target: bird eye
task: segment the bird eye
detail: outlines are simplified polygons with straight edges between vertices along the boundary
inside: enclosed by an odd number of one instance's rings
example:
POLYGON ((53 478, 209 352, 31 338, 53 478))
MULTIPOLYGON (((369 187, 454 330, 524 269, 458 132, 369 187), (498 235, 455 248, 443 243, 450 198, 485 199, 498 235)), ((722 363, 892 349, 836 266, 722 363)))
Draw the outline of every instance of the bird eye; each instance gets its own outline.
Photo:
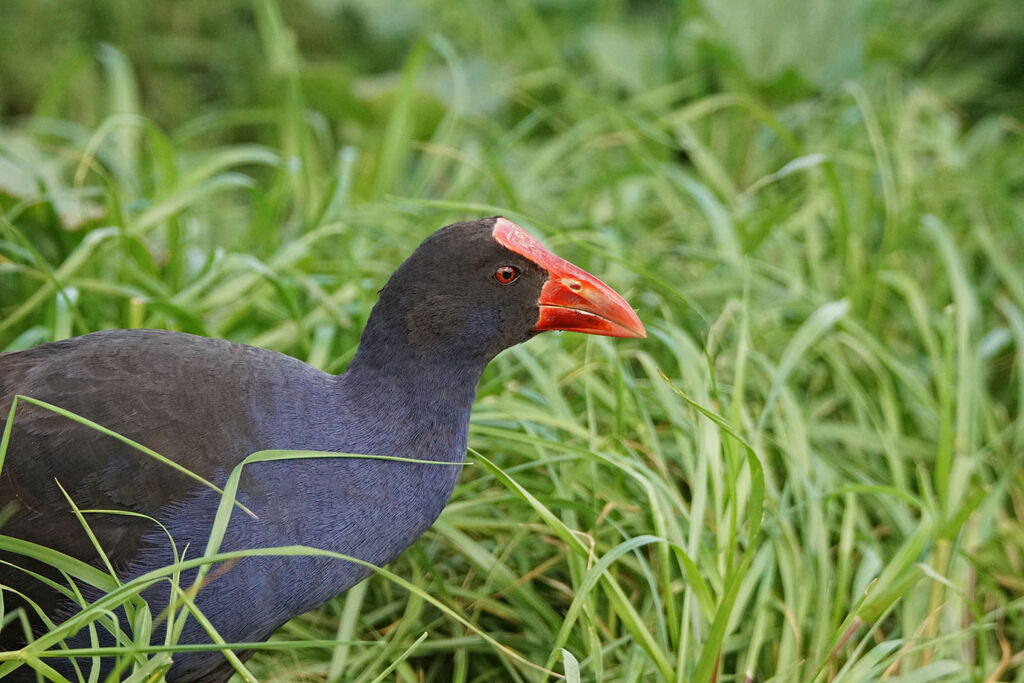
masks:
POLYGON ((502 284, 509 284, 519 277, 519 269, 513 266, 506 265, 498 268, 495 272, 494 276, 497 281, 502 284))

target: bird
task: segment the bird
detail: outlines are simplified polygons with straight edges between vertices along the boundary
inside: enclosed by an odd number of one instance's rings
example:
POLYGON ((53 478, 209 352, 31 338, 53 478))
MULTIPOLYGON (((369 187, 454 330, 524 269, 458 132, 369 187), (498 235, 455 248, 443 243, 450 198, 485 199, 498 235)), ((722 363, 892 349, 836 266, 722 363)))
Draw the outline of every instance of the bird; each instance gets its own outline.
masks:
MULTIPOLYGON (((348 368, 340 375, 328 374, 288 355, 243 344, 169 331, 135 329, 102 331, 0 355, 0 416, 7 416, 15 396, 22 395, 60 407, 157 452, 220 487, 235 466, 254 451, 278 449, 363 454, 377 458, 307 458, 253 463, 243 468, 235 499, 251 513, 233 512, 220 546, 221 551, 304 545, 339 553, 378 567, 391 562, 431 526, 451 496, 465 461, 470 413, 482 371, 499 352, 551 329, 617 337, 645 338, 646 330, 630 304, 601 280, 549 251, 523 228, 501 216, 450 224, 430 234, 401 264, 379 292, 348 368)), ((135 515, 90 514, 88 524, 120 580, 125 581, 176 561, 167 537, 197 558, 208 539, 223 494, 123 441, 36 404, 18 402, 0 478, 0 507, 6 514, 0 534, 49 547, 101 568, 101 558, 67 499, 81 509, 129 511, 135 515)), ((228 643, 261 642, 287 621, 324 603, 373 573, 363 564, 322 556, 256 556, 213 569, 194 595, 195 604, 228 643)), ((8 612, 27 596, 58 624, 81 608, 18 565, 62 583, 61 574, 16 552, 1 552, 0 581, 8 612)), ((173 683, 225 681, 235 671, 220 651, 176 653, 165 678, 173 683)), ((168 582, 157 582, 142 593, 155 616, 170 603, 168 582)), ((178 643, 210 643, 201 624, 189 616, 178 643)), ((13 625, 0 632, 0 649, 22 648, 25 637, 13 625)), ((65 676, 74 671, 72 658, 45 660, 65 676)), ((34 671, 23 665, 11 675, 34 681, 34 671)), ((88 647, 87 629, 65 642, 88 647)), ((115 643, 99 628, 101 646, 115 643)), ((102 657, 105 674, 114 658, 102 657)))

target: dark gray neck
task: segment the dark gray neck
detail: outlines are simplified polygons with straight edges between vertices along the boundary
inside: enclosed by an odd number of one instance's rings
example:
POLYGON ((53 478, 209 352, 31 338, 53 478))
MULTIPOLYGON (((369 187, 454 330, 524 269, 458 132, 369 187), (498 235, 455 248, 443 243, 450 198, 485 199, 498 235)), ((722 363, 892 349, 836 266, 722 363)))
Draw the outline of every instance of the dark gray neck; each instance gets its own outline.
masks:
POLYGON ((376 428, 386 425, 383 448, 392 448, 410 457, 460 462, 464 459, 469 418, 479 379, 489 359, 468 354, 463 350, 429 342, 419 343, 394 314, 384 314, 377 306, 371 315, 363 334, 359 348, 347 371, 339 378, 346 405, 356 419, 376 428))

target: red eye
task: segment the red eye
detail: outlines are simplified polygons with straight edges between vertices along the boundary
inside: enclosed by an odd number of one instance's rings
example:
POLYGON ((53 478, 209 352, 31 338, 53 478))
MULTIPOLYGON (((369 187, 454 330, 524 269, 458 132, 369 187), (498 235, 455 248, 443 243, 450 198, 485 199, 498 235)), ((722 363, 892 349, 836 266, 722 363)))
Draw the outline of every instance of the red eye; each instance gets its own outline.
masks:
POLYGON ((505 265, 498 268, 495 272, 494 276, 497 281, 502 284, 508 284, 514 281, 519 275, 519 271, 517 267, 505 265))

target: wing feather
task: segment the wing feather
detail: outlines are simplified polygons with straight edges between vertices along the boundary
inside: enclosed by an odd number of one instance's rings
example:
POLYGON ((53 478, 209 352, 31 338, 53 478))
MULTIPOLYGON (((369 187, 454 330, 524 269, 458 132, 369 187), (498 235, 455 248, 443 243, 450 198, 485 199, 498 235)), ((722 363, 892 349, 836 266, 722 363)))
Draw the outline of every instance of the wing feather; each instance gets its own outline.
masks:
MULTIPOLYGON (((289 368, 313 369, 278 353, 238 344, 177 333, 146 330, 122 330, 96 333, 0 356, 0 429, 16 394, 27 395, 71 411, 150 448, 207 479, 221 482, 232 467, 249 453, 265 446, 260 418, 274 412, 275 379, 289 368)), ((27 402, 18 402, 7 458, 0 474, 0 509, 13 510, 0 533, 42 544, 98 566, 100 558, 55 481, 59 481, 79 508, 127 510, 158 518, 165 509, 187 499, 201 484, 129 445, 68 418, 27 402)), ((116 568, 127 566, 155 525, 136 516, 93 514, 86 517, 97 539, 116 568)), ((53 605, 54 595, 23 573, 0 564, 0 582, 22 591, 45 605, 53 605)), ((20 563, 24 557, 0 553, 0 558, 20 563)), ((43 566, 27 564, 52 576, 43 566)))

